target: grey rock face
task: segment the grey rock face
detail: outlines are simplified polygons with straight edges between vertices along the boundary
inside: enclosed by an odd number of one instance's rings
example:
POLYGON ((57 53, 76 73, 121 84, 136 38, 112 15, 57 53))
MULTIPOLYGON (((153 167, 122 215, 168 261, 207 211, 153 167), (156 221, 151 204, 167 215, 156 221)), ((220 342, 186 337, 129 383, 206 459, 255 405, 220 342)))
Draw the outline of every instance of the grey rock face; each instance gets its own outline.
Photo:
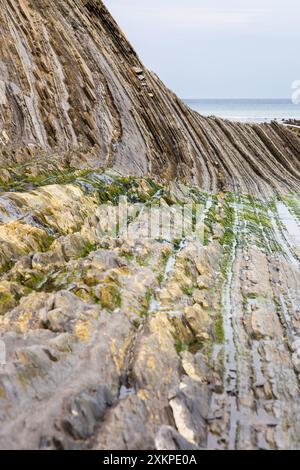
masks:
MULTIPOLYGON (((101 0, 34 0, 30 2, 0 0, 0 32, 2 39, 0 49, 1 79, 0 84, 0 163, 4 167, 26 163, 33 163, 42 158, 60 167, 93 168, 113 167, 122 173, 140 175, 151 173, 169 179, 176 177, 201 185, 203 189, 216 191, 235 187, 248 192, 265 193, 272 190, 299 189, 299 163, 300 147, 298 129, 290 129, 278 124, 256 125, 233 123, 215 118, 204 118, 189 109, 154 75, 147 71, 103 4, 101 0)), ((2 178, 8 179, 4 170, 2 178)))
POLYGON ((205 118, 190 110, 154 75, 148 72, 100 0, 0 0, 0 397, 0 448, 5 449, 252 449, 300 449, 299 345, 300 327, 299 269, 300 247, 295 233, 299 223, 299 130, 275 124, 256 125, 233 123, 215 118, 205 118), (160 223, 164 229, 171 222, 165 215, 168 209, 173 221, 184 204, 188 204, 193 219, 197 206, 203 206, 203 227, 170 239, 160 233, 151 238, 145 235, 150 205, 164 208, 160 223), (117 235, 109 213, 116 213, 119 196, 126 196, 131 204, 125 225, 119 217, 117 235))
POLYGON ((186 440, 176 431, 176 429, 170 426, 161 427, 156 436, 155 442, 157 450, 185 450, 189 451, 198 449, 197 447, 186 440))

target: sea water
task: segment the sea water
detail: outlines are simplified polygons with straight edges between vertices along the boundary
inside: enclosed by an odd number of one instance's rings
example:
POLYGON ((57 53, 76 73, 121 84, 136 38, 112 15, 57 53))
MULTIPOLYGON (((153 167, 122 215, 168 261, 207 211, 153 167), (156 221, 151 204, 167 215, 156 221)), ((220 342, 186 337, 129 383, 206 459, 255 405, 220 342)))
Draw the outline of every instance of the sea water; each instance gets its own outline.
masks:
POLYGON ((215 116, 220 117, 234 121, 247 122, 258 122, 256 123, 268 122, 275 120, 280 121, 290 119, 295 119, 300 120, 300 104, 297 105, 293 103, 291 99, 186 99, 185 102, 189 107, 197 111, 204 116, 215 116))

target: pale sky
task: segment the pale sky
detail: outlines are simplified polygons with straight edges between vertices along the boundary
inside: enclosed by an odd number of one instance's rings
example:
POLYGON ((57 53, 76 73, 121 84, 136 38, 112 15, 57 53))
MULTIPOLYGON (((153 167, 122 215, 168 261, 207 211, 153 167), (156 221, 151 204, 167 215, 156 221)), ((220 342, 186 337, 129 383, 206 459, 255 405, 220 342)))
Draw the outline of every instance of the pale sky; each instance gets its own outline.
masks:
POLYGON ((146 66, 157 73, 164 82, 182 98, 289 98, 291 94, 291 85, 294 80, 300 80, 300 0, 294 0, 104 0, 104 2, 136 50, 146 66))

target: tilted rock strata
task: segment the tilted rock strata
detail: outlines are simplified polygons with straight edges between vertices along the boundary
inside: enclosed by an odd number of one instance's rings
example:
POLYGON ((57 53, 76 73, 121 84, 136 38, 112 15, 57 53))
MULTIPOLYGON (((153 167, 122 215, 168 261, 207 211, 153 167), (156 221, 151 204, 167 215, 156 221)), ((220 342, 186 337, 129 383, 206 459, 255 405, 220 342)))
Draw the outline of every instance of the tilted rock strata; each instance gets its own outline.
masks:
MULTIPOLYGON (((300 222, 299 187, 299 131, 276 124, 249 125, 202 117, 188 108, 145 68, 101 2, 90 0, 0 0, 0 211, 0 340, 4 341, 6 365, 0 364, 0 447, 6 449, 203 449, 248 449, 299 448, 299 382, 300 364, 299 275, 300 243, 296 233, 300 222), (145 238, 145 227, 150 203, 170 211, 175 220, 179 204, 187 204, 193 216, 196 203, 204 206, 204 226, 192 237, 186 235, 170 240, 161 237, 145 238), (129 207, 129 226, 119 224, 117 238, 106 208, 114 211, 122 194, 134 205, 129 207)), ((162 217, 162 224, 167 226, 170 220, 162 217)))
POLYGON ((203 189, 217 190, 234 187, 252 193, 299 188, 299 167, 300 141, 298 135, 288 128, 275 123, 261 125, 232 123, 214 118, 204 118, 189 109, 152 74, 145 69, 134 51, 102 3, 97 0, 55 0, 51 2, 44 0, 0 0, 0 33, 2 39, 0 49, 0 162, 5 166, 33 161, 42 155, 49 156, 59 153, 61 166, 89 167, 103 167, 112 166, 126 174, 156 174, 169 179, 176 176, 201 185, 203 189))
MULTIPOLYGON (((72 183, 39 187, 30 192, 3 193, 0 199, 1 234, 14 233, 1 244, 0 319, 1 340, 5 342, 7 364, 0 370, 0 448, 83 449, 103 449, 290 448, 299 448, 299 424, 294 418, 300 413, 299 378, 300 369, 299 272, 300 244, 288 234, 286 223, 299 223, 300 207, 298 198, 261 200, 232 193, 208 195, 196 188, 172 183, 162 186, 150 179, 120 178, 111 173, 80 175, 72 183), (178 203, 200 204, 204 206, 204 230, 180 240, 145 239, 146 205, 151 202, 175 213, 178 203), (112 226, 101 203, 105 198, 114 208, 121 193, 140 205, 140 210, 130 210, 129 228, 120 226, 119 238, 111 237, 112 226)), ((161 223, 169 224, 168 216, 161 223)))

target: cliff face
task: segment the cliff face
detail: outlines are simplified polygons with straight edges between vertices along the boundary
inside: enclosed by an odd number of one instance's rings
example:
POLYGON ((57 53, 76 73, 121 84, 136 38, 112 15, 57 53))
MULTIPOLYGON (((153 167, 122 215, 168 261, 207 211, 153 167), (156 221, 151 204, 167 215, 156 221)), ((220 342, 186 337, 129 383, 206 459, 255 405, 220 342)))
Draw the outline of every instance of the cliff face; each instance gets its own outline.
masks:
POLYGON ((244 449, 300 449, 300 403, 300 269, 299 134, 280 125, 244 125, 201 116, 189 109, 143 66, 100 0, 0 0, 0 449, 8 449, 244 449), (167 238, 165 229, 179 225, 183 204, 193 226, 201 205, 202 220, 192 234, 187 230, 167 238), (128 218, 116 217, 117 237, 112 222, 120 195, 128 198, 128 218), (150 208, 161 209, 151 238, 145 228, 151 219, 150 208))
POLYGON ((243 125, 212 118, 206 119, 189 109, 152 74, 145 69, 134 51, 102 3, 97 0, 27 0, 1 0, 0 23, 0 162, 6 167, 46 157, 47 161, 58 159, 60 166, 101 168, 114 167, 123 173, 140 175, 149 173, 170 179, 176 177, 199 184, 202 188, 214 190, 235 187, 247 192, 270 192, 270 188, 281 191, 298 188, 300 144, 296 134, 280 125, 243 125))

